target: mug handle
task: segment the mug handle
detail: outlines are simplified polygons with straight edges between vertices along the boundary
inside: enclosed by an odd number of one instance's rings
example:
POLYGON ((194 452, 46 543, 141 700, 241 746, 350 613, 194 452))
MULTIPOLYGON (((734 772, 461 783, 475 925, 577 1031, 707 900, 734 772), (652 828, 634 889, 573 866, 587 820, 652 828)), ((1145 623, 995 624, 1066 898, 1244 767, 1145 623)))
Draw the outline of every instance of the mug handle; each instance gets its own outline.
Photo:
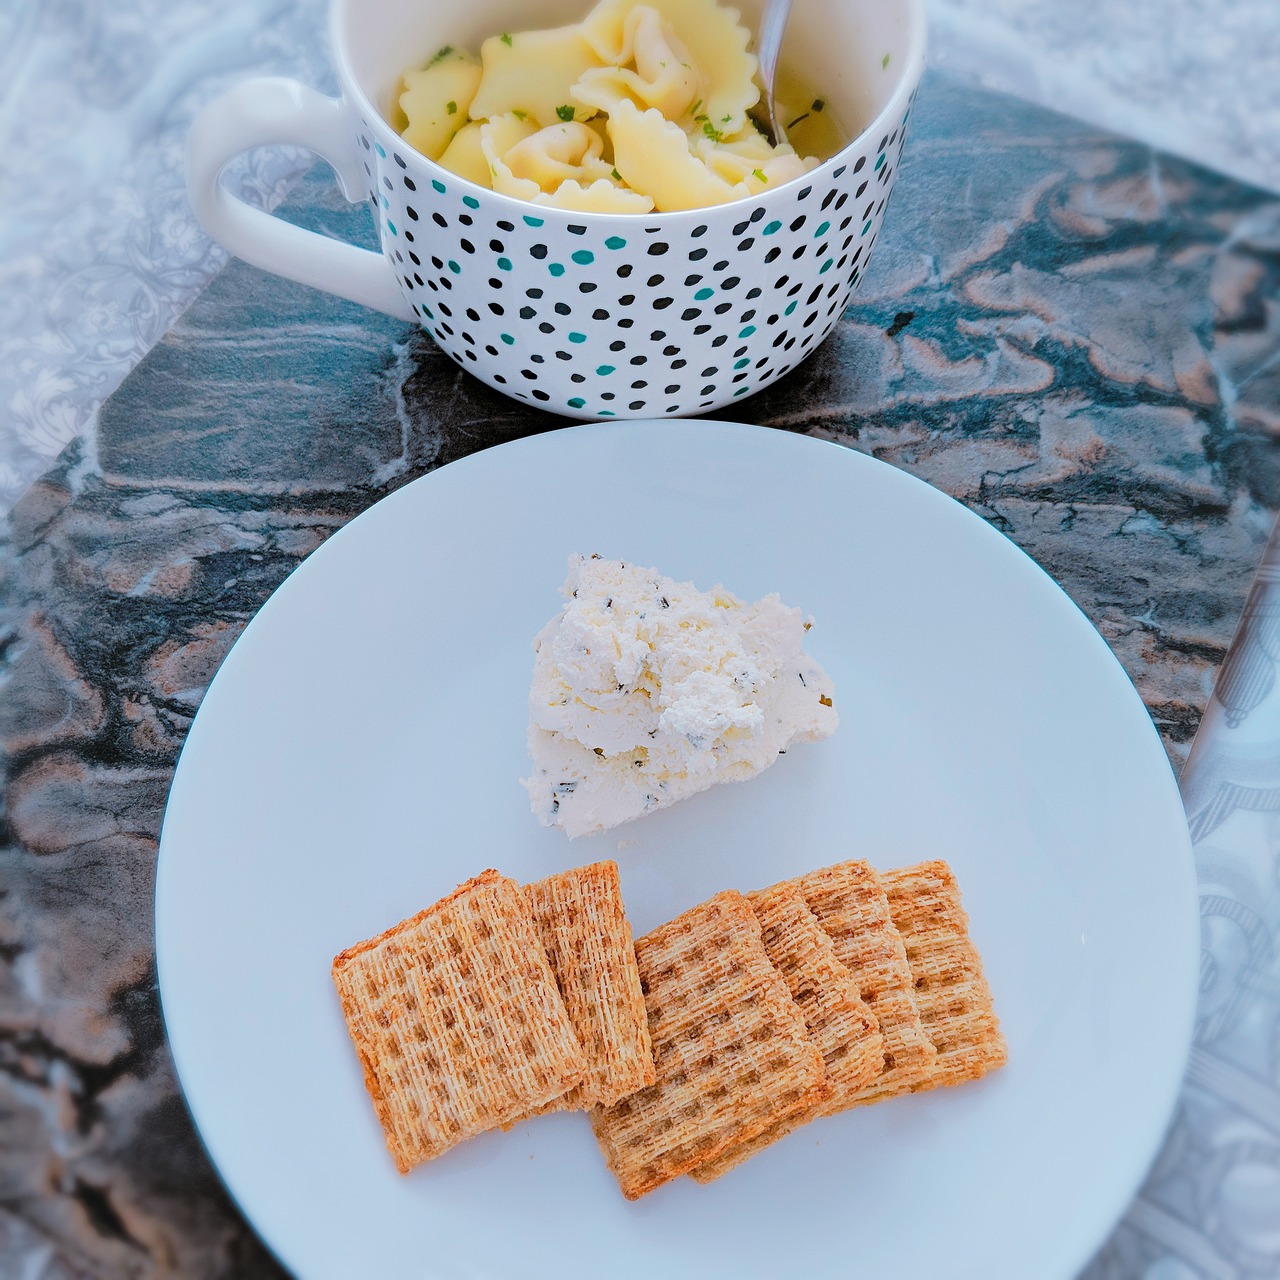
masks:
POLYGON ((363 163, 343 100, 328 98, 294 80, 268 76, 241 83, 204 108, 193 123, 187 145, 187 188, 190 202, 202 227, 234 255, 257 267, 410 322, 417 318, 401 292, 392 268, 383 255, 303 229, 246 204, 220 184, 220 176, 228 162, 248 149, 265 145, 297 145, 313 151, 334 167, 343 195, 354 204, 362 201, 365 182, 363 163))

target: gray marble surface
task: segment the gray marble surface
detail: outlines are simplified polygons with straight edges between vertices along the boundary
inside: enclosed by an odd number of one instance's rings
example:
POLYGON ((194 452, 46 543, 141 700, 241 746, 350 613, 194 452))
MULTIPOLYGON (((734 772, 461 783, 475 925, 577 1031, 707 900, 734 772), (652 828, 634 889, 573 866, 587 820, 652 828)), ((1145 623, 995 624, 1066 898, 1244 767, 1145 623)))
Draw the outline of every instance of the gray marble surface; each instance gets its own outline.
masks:
MULTIPOLYGON (((331 91, 323 37, 324 0, 185 0, 165 5, 154 0, 10 0, 0 7, 0 368, 0 511, 7 508, 70 440, 81 434, 91 443, 101 403, 227 260, 195 224, 184 197, 182 159, 185 136, 197 109, 238 80, 252 74, 289 74, 331 91)), ((929 0, 932 62, 974 82, 1005 90, 1272 189, 1280 188, 1280 15, 1273 0, 929 0)), ((251 154, 230 175, 234 186, 255 202, 273 208, 309 161, 295 151, 277 150, 251 154)))
MULTIPOLYGON (((1280 1190, 1280 912, 1276 817, 1280 804, 1275 569, 1248 592, 1280 499, 1275 373, 1280 369, 1280 200, 1074 123, 934 76, 926 82, 886 229, 862 288, 830 341, 784 380, 750 403, 756 420, 868 451, 930 481, 980 512, 1047 565, 1104 633, 1134 678, 1175 762, 1185 759, 1216 673, 1218 690, 1183 776, 1201 876, 1204 944, 1197 1043, 1169 1140, 1136 1202, 1089 1271, 1089 1278, 1271 1277, 1280 1265, 1275 1208, 1280 1190), (1230 640, 1242 611, 1249 624, 1234 649, 1230 640)), ((413 329, 232 263, 107 403, 93 450, 75 444, 17 505, 0 569, 4 583, 2 740, 8 779, 0 885, 0 1271, 37 1277, 279 1276, 280 1272, 228 1202, 184 1113, 158 1016, 150 912, 156 842, 168 778, 208 679, 260 602, 306 554, 371 501, 427 470, 485 446, 559 424, 476 384, 413 329), (307 385, 311 411, 278 388, 307 385)), ((345 207, 319 173, 301 187, 298 214, 308 224, 368 238, 368 210, 345 207)))

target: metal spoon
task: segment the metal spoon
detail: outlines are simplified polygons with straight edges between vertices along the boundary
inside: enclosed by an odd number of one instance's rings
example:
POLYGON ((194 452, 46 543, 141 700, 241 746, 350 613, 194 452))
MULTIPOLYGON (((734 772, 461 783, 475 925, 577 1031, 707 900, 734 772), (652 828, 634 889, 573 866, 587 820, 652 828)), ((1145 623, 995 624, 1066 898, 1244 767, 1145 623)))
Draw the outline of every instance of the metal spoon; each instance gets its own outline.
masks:
POLYGON ((764 91, 763 105, 772 142, 776 145, 786 142, 785 126, 779 117, 775 97, 775 85, 778 61, 792 0, 767 0, 760 24, 757 51, 760 75, 764 91))

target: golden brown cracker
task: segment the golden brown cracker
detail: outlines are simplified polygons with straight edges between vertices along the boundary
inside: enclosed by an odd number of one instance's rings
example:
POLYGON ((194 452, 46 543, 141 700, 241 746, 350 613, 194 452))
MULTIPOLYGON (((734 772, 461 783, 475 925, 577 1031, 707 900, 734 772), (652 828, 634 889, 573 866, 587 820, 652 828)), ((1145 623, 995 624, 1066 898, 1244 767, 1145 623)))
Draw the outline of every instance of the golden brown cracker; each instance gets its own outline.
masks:
POLYGON ((623 905, 617 863, 610 860, 562 872, 525 887, 539 934, 589 1066, 584 1082, 547 1106, 544 1110, 578 1109, 599 1105, 608 1106, 654 1082, 655 1074, 647 1017, 631 928, 623 905))
POLYGON ((913 991, 926 1033, 939 1051, 935 1062, 911 1088, 914 1092, 973 1080, 1006 1063, 1007 1051, 978 952, 969 935, 968 919, 954 875, 946 862, 938 860, 878 874, 887 895, 891 916, 903 939, 913 978, 913 991))
POLYGON ((402 1173, 467 1138, 517 1118, 581 1083, 588 1067, 540 940, 523 887, 490 869, 410 919, 337 955, 331 971, 388 1148, 402 1173))
POLYGON ((596 1108, 591 1114, 597 1140, 626 1197, 633 1200, 795 1113, 807 1110, 826 1090, 821 1054, 808 1036, 803 1017, 767 955, 756 916, 742 894, 728 890, 639 939, 636 948, 655 1059, 656 1083, 609 1108, 596 1108))
POLYGON ((884 1043, 884 1069, 874 1080, 852 1095, 847 1094, 822 1109, 824 1114, 895 1095, 924 1078, 938 1055, 921 1023, 904 944, 890 913, 888 899, 874 869, 864 861, 847 861, 786 882, 797 890, 833 941, 837 957, 855 976, 862 998, 877 1018, 884 1043))
POLYGON ((791 995, 804 1017, 809 1034, 823 1056, 829 1092, 827 1099, 809 1112, 797 1114, 693 1169, 690 1175, 699 1182, 711 1182, 808 1121, 821 1110, 838 1110, 883 1070, 883 1042, 875 1016, 860 997, 858 985, 851 971, 838 960, 833 942, 793 886, 782 884, 747 895, 762 928, 762 939, 770 961, 786 981, 791 995))

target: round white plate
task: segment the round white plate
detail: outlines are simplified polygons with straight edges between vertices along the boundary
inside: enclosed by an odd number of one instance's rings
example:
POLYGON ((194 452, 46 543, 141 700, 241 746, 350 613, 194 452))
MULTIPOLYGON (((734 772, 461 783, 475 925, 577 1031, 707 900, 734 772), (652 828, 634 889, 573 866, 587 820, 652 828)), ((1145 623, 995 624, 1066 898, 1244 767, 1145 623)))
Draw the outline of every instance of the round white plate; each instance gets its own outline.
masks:
POLYGON ((687 420, 574 427, 480 452, 412 483, 355 519, 295 571, 249 626, 210 687, 182 754, 164 822, 157 889, 157 950, 164 1011, 180 1078, 207 1148, 243 1211, 299 1277, 589 1277, 841 1275, 1043 1280, 1075 1274, 1131 1198, 1164 1130, 1189 1045, 1198 956, 1195 890, 1188 835, 1172 773, 1145 708, 1103 641, 1051 579, 981 519, 925 484, 854 451, 775 430, 687 420), (632 1205, 623 1200, 582 1115, 557 1115, 482 1137, 401 1178, 385 1150, 328 974, 333 954, 415 912, 489 865, 522 880, 615 856, 636 936, 723 888, 750 889, 853 856, 887 867, 943 856, 955 867, 1009 1045, 1009 1066, 978 1083, 886 1103, 813 1124, 710 1187, 682 1178, 632 1205), (532 635, 558 609, 567 556, 579 550, 656 566, 666 574, 752 598, 774 590, 815 617, 808 646, 834 677, 842 725, 830 741, 794 749, 757 780, 718 788, 608 834, 574 842, 535 823, 521 785, 532 635))

